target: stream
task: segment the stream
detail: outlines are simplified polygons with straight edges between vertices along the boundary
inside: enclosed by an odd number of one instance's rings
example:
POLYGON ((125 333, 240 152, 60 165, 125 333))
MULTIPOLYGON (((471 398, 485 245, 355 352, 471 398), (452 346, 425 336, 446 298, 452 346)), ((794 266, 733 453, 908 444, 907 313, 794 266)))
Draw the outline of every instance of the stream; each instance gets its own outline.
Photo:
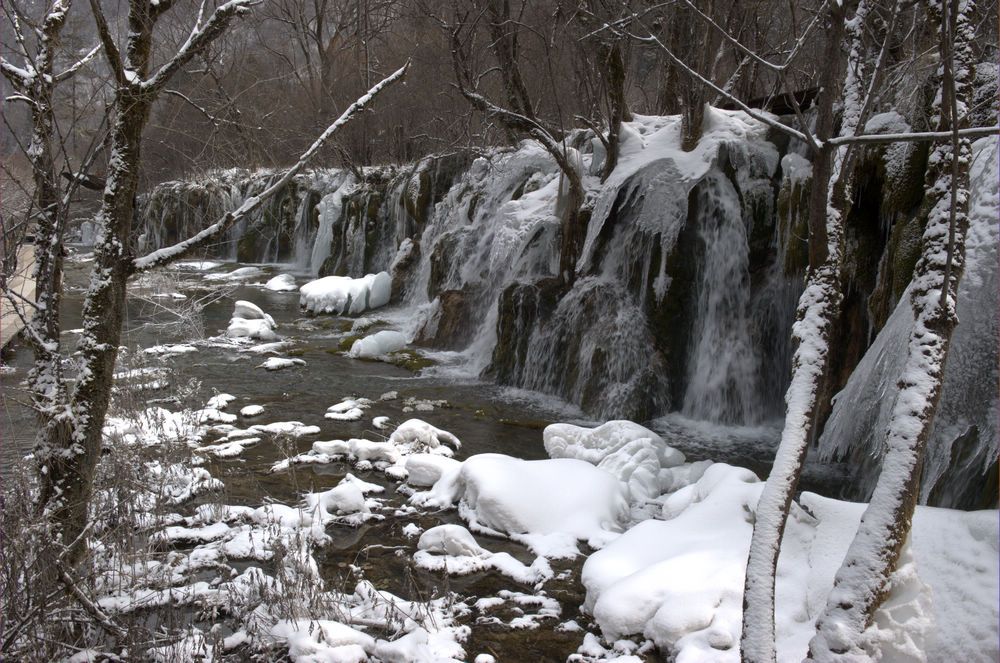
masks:
MULTIPOLYGON (((481 453, 500 453, 528 460, 546 458, 541 429, 553 422, 598 425, 575 406, 549 396, 497 386, 465 373, 455 353, 424 353, 436 364, 417 371, 384 362, 352 359, 340 350, 345 339, 358 335, 352 319, 332 316, 302 317, 297 292, 273 292, 261 285, 289 265, 258 265, 257 274, 244 281, 207 280, 246 265, 226 264, 205 271, 175 268, 133 288, 122 346, 136 350, 166 343, 194 343, 198 351, 160 357, 133 351, 123 353, 123 362, 138 355, 140 365, 167 367, 169 377, 162 389, 149 393, 147 403, 177 409, 168 396, 186 384, 192 408, 202 407, 214 394, 227 393, 236 397, 225 410, 235 414, 248 405, 262 405, 264 413, 252 418, 239 416, 237 427, 291 420, 320 427, 321 433, 298 438, 266 438, 234 458, 210 458, 204 466, 226 485, 223 492, 200 499, 252 507, 268 503, 296 505, 303 492, 319 492, 335 487, 348 472, 386 488, 379 496, 385 518, 356 525, 335 524, 325 528, 333 543, 315 551, 321 574, 329 586, 344 587, 360 574, 379 588, 408 600, 426 600, 453 592, 472 604, 477 596, 495 596, 502 590, 531 594, 533 590, 492 569, 459 576, 423 570, 411 562, 417 539, 403 528, 414 522, 422 531, 439 524, 463 524, 455 510, 439 512, 415 511, 406 504, 412 489, 375 471, 360 471, 346 462, 290 466, 286 471, 271 471, 274 463, 308 451, 315 440, 362 438, 382 440, 401 422, 415 417, 454 434, 463 442, 457 460, 481 453), (259 368, 265 357, 211 342, 211 338, 225 331, 236 300, 250 300, 275 319, 282 339, 293 344, 280 354, 304 360, 307 364, 273 372, 259 368), (171 326, 170 302, 177 291, 190 299, 214 293, 216 299, 202 309, 203 340, 187 337, 198 325, 171 326), (344 397, 362 397, 374 401, 360 421, 331 421, 322 415, 344 397), (374 417, 389 417, 389 430, 379 430, 371 423, 374 417)), ((565 660, 579 648, 582 634, 572 623, 594 633, 596 626, 578 611, 585 597, 578 576, 589 549, 581 542, 582 554, 573 559, 551 560, 555 577, 546 583, 544 593, 560 602, 561 615, 539 619, 537 628, 510 628, 519 608, 502 607, 487 615, 477 609, 468 617, 472 633, 463 644, 470 660, 481 651, 509 660, 565 660)), ((779 431, 777 424, 754 427, 726 427, 692 421, 676 415, 645 423, 694 460, 708 457, 750 467, 763 477, 779 431)), ((30 352, 22 345, 5 362, 3 398, 3 471, 7 480, 14 457, 29 451, 34 424, 19 384, 30 366, 30 352)), ((81 248, 68 263, 63 321, 65 347, 73 347, 88 264, 81 248)), ((525 547, 506 539, 476 535, 479 544, 493 552, 505 552, 528 565, 535 556, 525 547)), ((404 326, 408 311, 391 307, 366 313, 377 321, 368 332, 386 325, 404 326)), ((826 470, 807 473, 806 487, 835 492, 835 474, 826 470)), ((300 272, 295 278, 299 286, 309 278, 300 272)))

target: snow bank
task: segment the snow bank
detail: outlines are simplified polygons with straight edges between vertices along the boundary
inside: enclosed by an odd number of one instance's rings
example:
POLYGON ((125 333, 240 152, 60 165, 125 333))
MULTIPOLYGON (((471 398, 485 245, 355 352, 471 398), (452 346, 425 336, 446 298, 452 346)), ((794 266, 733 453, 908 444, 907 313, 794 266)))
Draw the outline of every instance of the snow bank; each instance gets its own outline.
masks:
POLYGON ((289 274, 279 274, 265 283, 264 287, 269 290, 283 292, 295 291, 299 289, 295 282, 295 278, 289 274))
POLYGON ((227 337, 244 337, 264 341, 276 341, 278 337, 275 331, 276 324, 272 317, 264 312, 256 305, 251 302, 240 300, 235 302, 233 314, 226 332, 227 337))
MULTIPOLYGON (((638 634, 676 656, 678 663, 709 661, 739 661, 744 573, 757 502, 763 486, 749 470, 718 463, 708 467, 695 482, 662 498, 661 518, 642 521, 586 560, 581 577, 587 593, 584 609, 594 616, 608 642, 638 634)), ((972 513, 918 507, 911 536, 892 580, 892 591, 866 635, 871 659, 900 661, 949 660, 959 651, 967 661, 996 661, 998 652, 998 524, 995 511, 972 513), (938 635, 932 642, 935 620, 938 635)), ((865 506, 803 493, 800 506, 794 503, 779 556, 776 586, 776 619, 778 662, 803 660, 834 578, 856 530, 865 506)))
POLYGON ((384 330, 355 341, 348 353, 350 357, 357 358, 374 359, 404 348, 406 344, 406 336, 397 331, 384 330))
POLYGON ((505 534, 528 545, 537 554, 552 557, 571 557, 579 553, 575 542, 581 539, 598 548, 617 536, 628 514, 627 501, 620 482, 614 477, 586 462, 569 458, 527 461, 497 454, 475 455, 441 478, 430 491, 415 494, 410 501, 417 505, 444 508, 458 504, 460 514, 474 530, 495 534, 505 534))
POLYGON ((552 424, 543 431, 543 438, 546 451, 553 458, 575 458, 589 462, 619 478, 628 489, 632 501, 639 501, 654 498, 669 489, 671 474, 662 471, 683 465, 685 458, 681 452, 667 445, 658 434, 633 422, 620 420, 607 422, 599 427, 592 429, 566 424, 552 424))
POLYGON ((309 282, 300 287, 300 305, 305 311, 315 314, 324 313, 357 315, 367 310, 383 306, 389 302, 391 293, 391 277, 384 271, 377 274, 370 274, 358 279, 339 276, 329 276, 309 282))

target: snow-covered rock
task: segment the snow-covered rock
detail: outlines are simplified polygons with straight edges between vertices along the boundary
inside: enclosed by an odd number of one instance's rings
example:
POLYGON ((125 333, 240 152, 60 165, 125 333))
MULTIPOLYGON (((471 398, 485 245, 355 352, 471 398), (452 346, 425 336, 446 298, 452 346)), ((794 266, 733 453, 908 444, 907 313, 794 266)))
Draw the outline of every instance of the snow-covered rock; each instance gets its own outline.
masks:
POLYGON ((441 478, 430 491, 415 494, 410 501, 421 506, 448 507, 457 504, 461 515, 474 530, 507 535, 530 546, 537 554, 555 557, 571 557, 578 553, 576 541, 581 539, 598 548, 617 536, 628 514, 628 506, 622 485, 616 478, 586 462, 571 458, 527 461, 498 454, 475 455, 441 478))
POLYGON ((293 367, 299 365, 307 365, 304 360, 297 358, 292 358, 270 357, 263 363, 256 367, 258 368, 262 368, 268 371, 275 371, 293 367))
POLYGON ((684 455, 679 451, 667 445, 661 437, 651 430, 629 421, 609 421, 599 427, 592 429, 561 423, 549 425, 542 434, 546 450, 551 458, 574 458, 587 461, 619 478, 628 488, 633 502, 658 497, 667 487, 660 484, 663 470, 680 466, 684 463, 684 455))
POLYGON ((457 468, 461 463, 455 459, 438 454, 426 453, 420 453, 406 456, 405 467, 407 473, 407 481, 411 486, 428 487, 436 483, 442 475, 457 468))
POLYGON ((437 428, 420 419, 409 419, 398 426, 389 439, 391 443, 402 449, 406 453, 415 453, 423 451, 437 454, 452 455, 452 450, 458 450, 461 446, 460 440, 450 432, 437 428))
POLYGON ((265 283, 264 287, 269 290, 283 292, 288 292, 295 291, 299 289, 295 282, 295 278, 289 274, 279 274, 265 283))
POLYGON ((339 276, 328 276, 307 283, 300 287, 300 305, 305 311, 316 314, 323 313, 357 315, 367 310, 383 306, 389 302, 391 293, 391 277, 384 271, 377 274, 368 274, 361 278, 354 278, 339 276))
POLYGON ((276 324, 272 317, 261 310, 256 304, 243 300, 235 302, 233 314, 226 332, 228 337, 244 337, 264 341, 276 341, 278 337, 276 331, 276 324))
POLYGON ((406 344, 406 336, 400 332, 391 330, 383 330, 355 341, 348 353, 350 357, 357 358, 374 359, 404 348, 406 344))

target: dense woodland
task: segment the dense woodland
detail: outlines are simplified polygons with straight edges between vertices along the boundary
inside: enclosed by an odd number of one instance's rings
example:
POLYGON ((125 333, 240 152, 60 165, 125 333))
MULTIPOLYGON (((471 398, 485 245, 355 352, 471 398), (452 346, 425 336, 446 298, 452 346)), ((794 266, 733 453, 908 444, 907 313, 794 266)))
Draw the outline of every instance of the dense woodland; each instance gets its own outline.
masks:
MULTIPOLYGON (((125 644, 127 632, 91 599, 81 578, 89 562, 95 471, 99 465, 129 282, 191 254, 240 223, 309 166, 340 166, 364 181, 368 166, 411 162, 428 155, 475 154, 532 138, 551 156, 559 171, 558 267, 549 282, 557 298, 573 291, 592 209, 576 152, 567 142, 573 129, 589 129, 604 148, 602 182, 615 171, 624 123, 641 115, 680 115, 680 146, 685 153, 699 146, 707 105, 746 112, 786 144, 796 140, 811 163, 802 294, 791 338, 794 349, 780 447, 754 516, 745 587, 741 650, 743 661, 775 660, 775 579, 781 542, 818 415, 830 399, 828 379, 837 361, 830 334, 844 301, 845 225, 858 195, 855 175, 865 145, 920 144, 923 157, 922 240, 909 297, 914 321, 896 399, 884 435, 884 468, 809 645, 810 661, 853 660, 871 644, 865 639, 900 561, 918 496, 922 462, 940 394, 950 339, 958 322, 955 310, 969 220, 971 140, 997 133, 997 5, 995 1, 694 2, 493 2, 241 0, 199 5, 188 0, 120 1, 5 2, 3 9, 3 217, 5 278, 25 237, 35 240, 37 305, 25 335, 35 360, 26 384, 39 422, 33 461, 39 483, 32 498, 38 565, 55 571, 34 590, 70 598, 101 637, 125 644), (145 254, 134 245, 136 199, 159 182, 232 167, 273 169, 279 175, 269 187, 189 236, 145 254), (82 219, 94 221, 98 231, 74 374, 65 367, 60 308, 64 243, 82 219), (868 120, 888 110, 905 119, 905 132, 869 132, 868 120)), ((40 607, 19 612, 2 645, 21 649, 40 607)), ((5 578, 4 597, 25 578, 5 578)))

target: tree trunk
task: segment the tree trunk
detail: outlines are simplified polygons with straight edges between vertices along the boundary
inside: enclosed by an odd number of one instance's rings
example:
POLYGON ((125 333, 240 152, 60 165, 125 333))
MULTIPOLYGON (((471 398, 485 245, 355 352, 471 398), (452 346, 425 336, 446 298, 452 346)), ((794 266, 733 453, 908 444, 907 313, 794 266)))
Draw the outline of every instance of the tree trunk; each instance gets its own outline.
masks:
MULTIPOLYGON (((955 135, 953 143, 936 145, 928 161, 927 190, 928 221, 922 240, 922 254, 914 272, 910 302, 915 320, 908 344, 908 353, 885 439, 886 452, 879 479, 855 537, 838 572, 824 612, 817 623, 817 634, 810 643, 809 661, 855 660, 859 656, 868 656, 864 633, 890 589, 889 574, 894 570, 909 530, 917 499, 923 459, 941 391, 942 380, 951 336, 957 322, 955 300, 964 262, 965 237, 968 225, 970 142, 955 135)), ((941 45, 944 86, 936 105, 938 130, 957 131, 967 122, 972 99, 972 1, 944 0, 945 10, 931 4, 931 17, 942 28, 941 45), (952 49, 957 62, 953 70, 949 66, 952 49)))
POLYGON ((77 540, 88 521, 88 509, 96 465, 101 453, 103 424, 109 403, 124 314, 128 279, 133 269, 129 243, 140 160, 141 135, 148 118, 150 103, 145 95, 119 89, 116 99, 118 114, 112 133, 113 149, 103 201, 97 220, 101 233, 95 245, 95 266, 82 310, 83 330, 79 345, 83 367, 72 397, 68 422, 42 429, 41 433, 52 437, 43 443, 57 452, 51 453, 42 469, 41 500, 48 512, 50 520, 65 544, 76 543, 66 559, 71 566, 79 562, 85 551, 82 540, 77 540))
MULTIPOLYGON (((812 186, 813 202, 818 197, 823 203, 821 217, 810 207, 810 249, 821 240, 811 231, 815 219, 822 220, 822 262, 810 266, 808 282, 799 301, 797 319, 791 333, 797 346, 793 357, 791 382, 786 393, 786 414, 781 439, 774 463, 758 503, 746 570, 743 604, 744 609, 741 654, 746 663, 771 663, 776 659, 774 610, 776 570, 781 543, 792 499, 795 493, 815 421, 815 411, 828 361, 830 327, 839 314, 842 301, 841 278, 844 243, 844 220, 850 207, 852 158, 850 146, 834 150, 825 146, 815 158, 825 165, 814 172, 812 186)), ((847 66, 845 98, 852 97, 857 105, 861 100, 861 40, 867 4, 863 3, 856 12, 852 34, 852 59, 847 66)), ((833 6, 831 20, 839 27, 831 30, 838 54, 848 9, 833 6)), ((840 135, 853 135, 862 119, 860 105, 857 113, 845 114, 840 135)), ((833 94, 821 95, 820 118, 827 117, 830 123, 816 128, 832 129, 833 94)), ((825 85, 832 91, 834 75, 828 73, 825 85)), ((824 144, 829 134, 817 134, 824 144)))

